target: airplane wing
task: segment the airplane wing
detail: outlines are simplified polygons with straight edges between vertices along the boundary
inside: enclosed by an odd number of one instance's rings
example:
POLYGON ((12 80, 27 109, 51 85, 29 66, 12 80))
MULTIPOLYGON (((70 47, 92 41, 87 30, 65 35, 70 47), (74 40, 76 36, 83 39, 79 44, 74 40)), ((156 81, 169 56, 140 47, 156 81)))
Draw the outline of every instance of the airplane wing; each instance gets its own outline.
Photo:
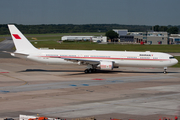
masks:
POLYGON ((76 62, 80 62, 82 64, 100 64, 100 61, 96 60, 83 59, 77 58, 65 58, 61 57, 61 59, 63 59, 67 61, 76 62))

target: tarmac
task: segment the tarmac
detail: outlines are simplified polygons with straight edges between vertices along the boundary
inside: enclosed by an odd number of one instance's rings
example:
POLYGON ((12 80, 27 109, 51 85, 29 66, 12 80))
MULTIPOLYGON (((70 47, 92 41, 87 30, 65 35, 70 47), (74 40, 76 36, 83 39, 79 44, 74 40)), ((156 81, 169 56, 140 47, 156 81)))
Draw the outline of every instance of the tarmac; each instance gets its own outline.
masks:
POLYGON ((9 55, 0 54, 0 107, 1 105, 0 114, 0 118, 12 117, 17 118, 19 114, 32 115, 37 115, 51 117, 59 117, 69 119, 94 116, 97 120, 103 120, 113 118, 117 118, 125 120, 131 119, 144 120, 142 119, 151 120, 156 120, 160 117, 165 117, 174 118, 175 115, 180 115, 180 68, 168 68, 168 74, 163 74, 163 68, 143 68, 121 67, 112 71, 99 71, 96 73, 86 74, 83 72, 86 66, 72 65, 47 65, 17 58, 7 57, 9 55))
MULTIPOLYGON (((148 68, 126 67, 121 67, 112 71, 97 71, 97 73, 86 74, 83 72, 86 66, 72 65, 49 65, 12 57, 6 53, 0 52, 0 118, 10 118, 8 117, 18 118, 19 114, 36 116, 38 114, 41 116, 51 117, 58 118, 56 117, 64 118, 68 120, 85 117, 94 117, 98 120, 107 120, 111 118, 116 118, 124 120, 134 119, 135 120, 157 120, 164 117, 172 118, 176 115, 180 117, 180 68, 167 68, 168 73, 163 75, 163 68, 148 68)), ((12 45, 4 47, 8 50, 12 45)))
POLYGON ((0 50, 8 50, 12 48, 13 46, 14 48, 14 44, 12 40, 5 40, 1 42, 0 43, 0 50))

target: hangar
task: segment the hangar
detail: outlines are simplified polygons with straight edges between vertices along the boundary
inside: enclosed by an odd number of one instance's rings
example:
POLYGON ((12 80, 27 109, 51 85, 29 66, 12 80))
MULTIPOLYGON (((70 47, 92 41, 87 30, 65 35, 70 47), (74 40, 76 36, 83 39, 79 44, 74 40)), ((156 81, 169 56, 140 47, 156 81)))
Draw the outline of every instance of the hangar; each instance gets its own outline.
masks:
POLYGON ((105 36, 62 36, 61 40, 63 41, 67 40, 72 41, 79 41, 84 40, 82 41, 91 40, 94 42, 107 42, 107 37, 105 36))

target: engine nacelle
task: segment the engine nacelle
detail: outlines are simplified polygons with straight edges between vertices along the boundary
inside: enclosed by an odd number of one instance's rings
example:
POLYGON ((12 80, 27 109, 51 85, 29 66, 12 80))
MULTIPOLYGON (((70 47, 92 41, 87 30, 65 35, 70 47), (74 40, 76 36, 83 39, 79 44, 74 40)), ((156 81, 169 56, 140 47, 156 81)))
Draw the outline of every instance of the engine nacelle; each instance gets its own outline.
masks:
POLYGON ((100 64, 100 69, 105 70, 113 70, 113 62, 111 61, 101 61, 100 64))

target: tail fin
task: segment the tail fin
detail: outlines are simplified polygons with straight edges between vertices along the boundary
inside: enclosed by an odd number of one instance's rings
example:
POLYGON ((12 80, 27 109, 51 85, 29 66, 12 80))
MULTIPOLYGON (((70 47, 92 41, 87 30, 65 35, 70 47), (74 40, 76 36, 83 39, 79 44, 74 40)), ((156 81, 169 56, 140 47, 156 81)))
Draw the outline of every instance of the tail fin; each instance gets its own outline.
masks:
POLYGON ((16 27, 15 25, 8 25, 9 29, 10 32, 14 43, 17 51, 20 51, 29 50, 27 51, 32 50, 36 50, 36 49, 28 40, 16 27))

